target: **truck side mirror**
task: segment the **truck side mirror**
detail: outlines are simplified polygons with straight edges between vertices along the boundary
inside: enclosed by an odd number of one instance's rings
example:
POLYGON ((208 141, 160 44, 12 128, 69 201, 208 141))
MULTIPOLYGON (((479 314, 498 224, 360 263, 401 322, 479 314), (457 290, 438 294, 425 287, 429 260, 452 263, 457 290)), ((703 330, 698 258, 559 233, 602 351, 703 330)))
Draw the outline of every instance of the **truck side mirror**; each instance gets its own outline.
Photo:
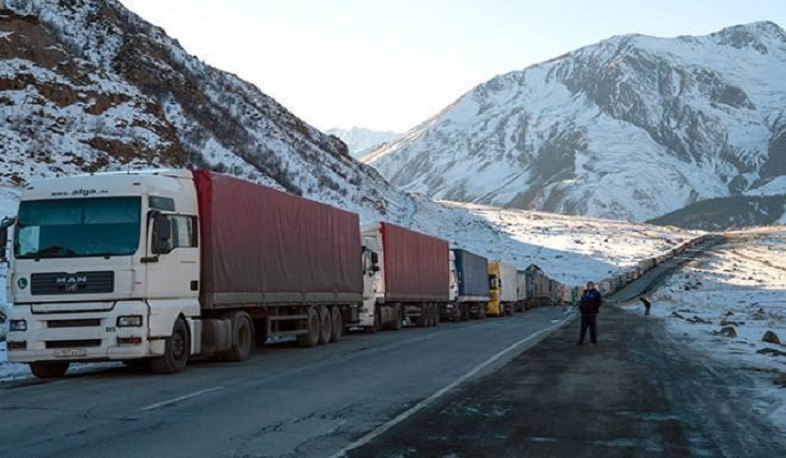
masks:
MULTIPOLYGON (((374 265, 378 264, 379 260, 378 255, 376 252, 371 252, 371 261, 374 265)), ((378 271, 380 269, 378 268, 374 271, 378 271)))
POLYGON ((12 226, 16 222, 16 218, 10 217, 12 218, 6 217, 0 222, 0 262, 7 262, 8 260, 7 246, 8 236, 8 228, 12 226))
POLYGON ((154 254, 163 254, 168 252, 169 241, 171 238, 171 222, 167 215, 156 213, 153 219, 153 243, 152 250, 154 254))

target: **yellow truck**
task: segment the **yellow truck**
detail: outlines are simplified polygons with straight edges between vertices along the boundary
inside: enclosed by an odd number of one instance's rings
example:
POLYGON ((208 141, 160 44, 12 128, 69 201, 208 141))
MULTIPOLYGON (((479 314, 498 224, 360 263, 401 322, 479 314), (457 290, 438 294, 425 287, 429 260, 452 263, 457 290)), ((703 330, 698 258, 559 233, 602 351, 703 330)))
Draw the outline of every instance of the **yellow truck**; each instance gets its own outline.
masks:
POLYGON ((517 271, 515 267, 502 261, 489 261, 488 268, 490 291, 490 299, 487 305, 486 315, 497 316, 510 315, 514 311, 517 298, 517 271))

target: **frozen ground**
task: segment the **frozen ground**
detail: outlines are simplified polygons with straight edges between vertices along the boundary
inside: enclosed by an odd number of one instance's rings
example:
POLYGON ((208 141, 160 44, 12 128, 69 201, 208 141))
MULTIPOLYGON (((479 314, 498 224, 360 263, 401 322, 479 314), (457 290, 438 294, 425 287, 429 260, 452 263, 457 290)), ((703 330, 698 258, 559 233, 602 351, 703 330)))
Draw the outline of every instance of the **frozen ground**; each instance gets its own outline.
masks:
MULTIPOLYGON (((665 320, 669 330, 711 355, 734 367, 749 371, 758 381, 757 393, 760 412, 770 417, 782 432, 786 433, 786 342, 786 261, 782 254, 786 236, 786 227, 763 232, 731 233, 728 244, 718 246, 707 254, 692 261, 652 294, 652 314, 665 320), (765 343, 762 339, 767 330, 776 333, 783 344, 765 343)), ((625 308, 643 314, 643 306, 636 304, 625 308)))
POLYGON ((568 285, 580 285, 589 280, 599 280, 633 265, 645 258, 654 256, 701 234, 678 229, 627 222, 547 213, 443 201, 444 211, 452 222, 449 226, 448 235, 453 245, 464 247, 493 259, 502 259, 522 269, 532 264, 538 265, 552 278, 568 285), (480 225, 491 225, 492 231, 479 231, 474 229, 480 225))

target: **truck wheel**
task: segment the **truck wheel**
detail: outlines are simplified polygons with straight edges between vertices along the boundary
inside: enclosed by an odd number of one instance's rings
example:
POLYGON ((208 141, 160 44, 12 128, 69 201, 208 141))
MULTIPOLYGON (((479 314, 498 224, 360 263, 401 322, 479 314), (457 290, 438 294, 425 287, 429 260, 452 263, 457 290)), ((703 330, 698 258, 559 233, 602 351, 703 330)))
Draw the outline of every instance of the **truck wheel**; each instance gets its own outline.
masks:
POLYGON ((325 344, 329 343, 331 338, 332 332, 332 319, 331 314, 329 310, 326 306, 319 306, 320 328, 320 333, 319 344, 325 344))
POLYGON ((244 312, 239 312, 234 317, 234 335, 233 344, 230 350, 225 353, 223 359, 230 362, 239 362, 248 359, 255 343, 253 330, 250 316, 244 312))
POLYGON ((302 347, 314 347, 319 343, 320 329, 320 322, 319 315, 315 307, 309 307, 307 314, 308 315, 307 322, 307 333, 298 336, 297 339, 298 345, 302 347))
POLYGON ((479 318, 477 318, 482 320, 486 318, 487 310, 487 305, 485 304, 481 304, 479 314, 479 318))
POLYGON ((432 314, 432 319, 431 326, 435 328, 438 324, 440 319, 439 313, 440 314, 439 308, 439 304, 431 304, 432 314))
POLYGON ((467 304, 461 304, 461 320, 464 321, 469 321, 470 317, 469 305, 467 304))
POLYGON ((401 330, 403 326, 403 310, 401 305, 397 304, 394 308, 394 320, 391 327, 394 330, 401 330))
POLYGON ((150 360, 150 365, 152 372, 160 374, 174 374, 183 371, 188 361, 190 350, 190 344, 188 326, 183 318, 178 318, 174 324, 172 334, 165 342, 164 356, 150 360))
POLYGON ((343 318, 341 312, 340 306, 334 306, 331 313, 332 315, 332 329, 330 341, 332 342, 336 342, 342 338, 344 330, 343 318))
POLYGON ((56 362, 50 363, 38 362, 34 362, 29 364, 32 373, 38 378, 42 378, 42 379, 63 377, 69 368, 70 362, 56 362))

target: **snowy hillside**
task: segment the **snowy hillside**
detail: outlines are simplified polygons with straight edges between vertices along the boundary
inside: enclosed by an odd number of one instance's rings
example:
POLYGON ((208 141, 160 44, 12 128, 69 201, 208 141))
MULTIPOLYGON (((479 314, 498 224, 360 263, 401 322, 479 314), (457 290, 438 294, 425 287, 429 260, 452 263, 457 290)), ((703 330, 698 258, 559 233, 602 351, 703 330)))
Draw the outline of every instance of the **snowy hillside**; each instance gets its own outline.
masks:
POLYGON ((407 206, 408 197, 394 189, 374 171, 350 158, 343 142, 308 125, 257 88, 235 76, 209 66, 187 52, 161 29, 148 23, 113 0, 4 0, 5 8, 0 15, 0 115, 9 120, 0 125, 1 177, 4 184, 17 184, 34 177, 135 166, 173 166, 191 164, 226 172, 295 193, 356 210, 369 217, 395 215, 399 206, 407 206))
POLYGON ((351 156, 359 160, 374 149, 381 145, 401 138, 404 134, 388 131, 378 131, 357 127, 353 127, 350 129, 332 128, 327 130, 326 133, 337 136, 347 145, 351 156))
MULTIPOLYGON (((763 378, 760 388, 764 398, 760 408, 777 422, 786 433, 786 399, 782 392, 786 385, 786 293, 786 264, 782 255, 782 248, 786 238, 786 232, 781 228, 767 233, 741 233, 732 237, 729 244, 718 247, 705 256, 693 261, 680 273, 674 276, 652 295, 652 314, 666 320, 668 328, 684 341, 706 350, 708 354, 731 365, 749 370, 751 374, 763 378), (768 330, 778 335, 781 345, 762 340, 768 330)), ((644 313, 641 305, 632 305, 633 312, 644 313)))
POLYGON ((707 36, 666 39, 638 35, 618 36, 522 70, 502 75, 474 88, 440 113, 409 132, 404 138, 376 150, 364 158, 396 186, 437 198, 641 221, 657 217, 703 199, 741 194, 783 194, 786 190, 786 116, 786 33, 774 23, 763 22, 731 27, 707 36))

